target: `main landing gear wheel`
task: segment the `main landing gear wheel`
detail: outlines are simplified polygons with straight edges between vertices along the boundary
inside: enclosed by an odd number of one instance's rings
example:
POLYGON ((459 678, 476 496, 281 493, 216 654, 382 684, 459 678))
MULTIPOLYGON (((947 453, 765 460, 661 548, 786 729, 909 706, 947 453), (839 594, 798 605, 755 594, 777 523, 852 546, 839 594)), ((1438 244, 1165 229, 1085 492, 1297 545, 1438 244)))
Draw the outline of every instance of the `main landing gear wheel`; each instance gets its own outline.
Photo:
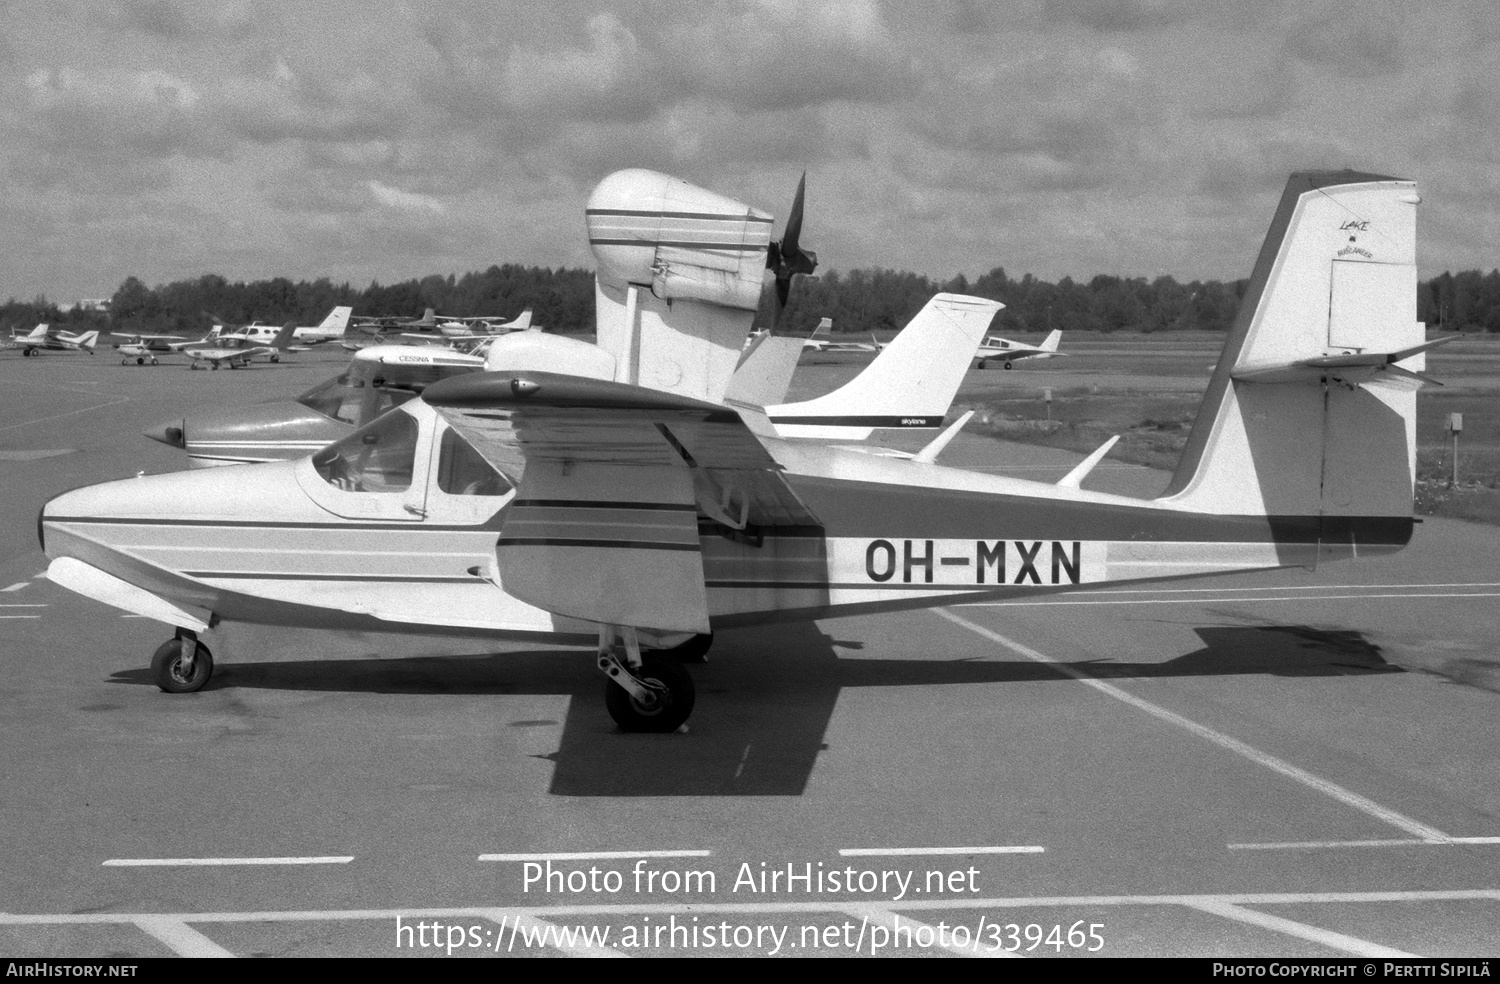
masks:
POLYGON ((680 663, 688 663, 699 664, 707 662, 706 655, 713 643, 713 633, 696 635, 675 647, 655 651, 655 655, 675 660, 680 663))
POLYGON ((203 687, 212 675, 213 663, 211 651, 202 642, 198 642, 191 669, 184 667, 184 638, 174 638, 163 644, 155 652, 151 661, 152 680, 163 692, 176 693, 195 692, 203 687))
POLYGON ((137 365, 143 365, 146 363, 146 359, 143 357, 139 357, 135 360, 137 365))
POLYGON ((1011 362, 1008 361, 1004 363, 1003 368, 1006 370, 1011 370, 1012 366, 1011 362))
POLYGON ((272 363, 279 363, 279 355, 274 354, 269 357, 269 361, 272 363))
POLYGON ((637 675, 641 682, 655 692, 656 700, 650 707, 639 701, 622 686, 612 680, 606 680, 605 704, 611 716, 623 732, 674 733, 690 716, 695 700, 695 689, 691 676, 678 662, 659 653, 643 655, 637 675))

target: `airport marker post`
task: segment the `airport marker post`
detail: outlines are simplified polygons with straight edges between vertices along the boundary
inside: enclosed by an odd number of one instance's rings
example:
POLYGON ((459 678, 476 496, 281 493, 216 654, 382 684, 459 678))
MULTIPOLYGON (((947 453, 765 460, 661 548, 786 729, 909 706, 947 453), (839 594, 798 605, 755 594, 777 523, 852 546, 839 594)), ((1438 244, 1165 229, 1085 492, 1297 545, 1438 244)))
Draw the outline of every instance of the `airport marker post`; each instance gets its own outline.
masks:
POLYGON ((1448 424, 1452 439, 1452 457, 1450 487, 1458 487, 1458 436, 1463 430, 1463 417, 1462 413, 1455 412, 1449 414, 1448 424))

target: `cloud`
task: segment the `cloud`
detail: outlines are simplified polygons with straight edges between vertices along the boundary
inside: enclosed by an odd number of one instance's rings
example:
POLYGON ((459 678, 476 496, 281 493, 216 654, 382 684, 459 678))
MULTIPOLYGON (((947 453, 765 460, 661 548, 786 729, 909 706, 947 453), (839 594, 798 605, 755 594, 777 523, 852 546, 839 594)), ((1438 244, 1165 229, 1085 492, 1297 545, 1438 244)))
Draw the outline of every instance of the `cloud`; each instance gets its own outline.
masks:
POLYGON ((1288 31, 1287 51, 1305 62, 1330 69, 1345 75, 1361 78, 1394 75, 1404 68, 1401 25, 1396 17, 1362 9, 1355 12, 1341 4, 1297 19, 1288 31))
POLYGON ((419 193, 406 191, 388 186, 376 180, 372 179, 366 182, 366 186, 380 204, 388 208, 419 213, 425 212, 440 215, 445 214, 447 210, 441 201, 431 196, 419 193))

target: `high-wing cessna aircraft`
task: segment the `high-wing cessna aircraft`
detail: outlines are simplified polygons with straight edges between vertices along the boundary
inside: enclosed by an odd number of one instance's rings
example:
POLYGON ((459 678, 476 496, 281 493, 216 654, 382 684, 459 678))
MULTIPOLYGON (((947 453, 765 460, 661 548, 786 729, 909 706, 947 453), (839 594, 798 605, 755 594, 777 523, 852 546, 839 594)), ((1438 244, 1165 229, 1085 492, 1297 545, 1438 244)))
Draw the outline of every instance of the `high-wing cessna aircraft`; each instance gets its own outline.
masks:
POLYGON ((162 443, 185 450, 193 467, 292 460, 309 454, 341 438, 419 393, 425 386, 449 375, 483 370, 485 359, 433 346, 383 345, 358 350, 344 372, 310 389, 291 401, 279 401, 216 411, 168 420, 144 431, 145 435, 162 443))
POLYGON ((66 492, 45 504, 38 523, 53 583, 177 628, 151 659, 154 680, 166 691, 195 691, 211 676, 213 627, 231 620, 367 631, 474 634, 562 641, 596 640, 609 711, 624 730, 675 731, 694 706, 692 678, 674 657, 702 652, 716 629, 1223 573, 1301 566, 1397 551, 1411 539, 1416 389, 1429 347, 1415 315, 1415 186, 1407 180, 1351 172, 1294 174, 1284 192, 1180 462, 1166 493, 1151 501, 1079 489, 1076 473, 1057 485, 944 468, 925 453, 905 460, 782 439, 758 409, 724 400, 769 267, 782 305, 793 274, 811 271, 816 259, 800 245, 801 191, 781 242, 771 243, 771 216, 655 172, 623 171, 604 180, 588 201, 602 349, 619 357, 548 367, 542 346, 534 365, 449 378, 313 456, 296 461, 141 477, 66 492))
POLYGON ((1066 354, 1056 351, 1062 335, 1061 330, 1052 330, 1039 346, 1032 346, 991 335, 985 338, 975 354, 978 368, 987 368, 990 362, 1000 361, 1006 370, 1011 369, 1014 361, 1030 358, 1043 359, 1066 354))
POLYGON ((872 342, 835 341, 830 337, 823 337, 832 330, 832 318, 823 317, 812 332, 803 342, 803 351, 815 353, 873 353, 878 351, 880 347, 872 338, 872 342))
POLYGON ((212 346, 222 331, 222 326, 216 326, 201 339, 189 340, 177 335, 163 335, 117 332, 113 334, 130 340, 125 343, 114 344, 114 348, 122 355, 122 365, 128 365, 132 360, 138 365, 149 363, 153 365, 160 364, 157 355, 182 352, 186 348, 197 346, 212 346))
POLYGON ((65 351, 86 351, 92 355, 98 338, 99 331, 91 331, 79 334, 72 334, 51 328, 49 324, 43 322, 26 335, 18 335, 13 331, 10 339, 4 341, 0 347, 20 350, 23 356, 32 356, 44 350, 65 351))
POLYGON ((325 318, 317 326, 299 326, 294 329, 293 337, 295 341, 310 345, 341 338, 344 334, 353 310, 352 306, 335 306, 325 318))
POLYGON ((235 334, 219 334, 204 345, 188 345, 180 351, 190 359, 189 368, 197 370, 206 365, 215 370, 226 364, 231 370, 242 367, 262 356, 273 362, 279 362, 281 356, 292 349, 291 342, 295 326, 290 323, 279 329, 274 329, 274 336, 266 343, 257 343, 254 329, 261 327, 253 325, 235 334))
POLYGON ((533 311, 532 307, 528 307, 516 318, 508 322, 492 317, 477 317, 449 318, 443 321, 437 326, 440 333, 447 338, 465 338, 500 335, 515 331, 523 331, 530 330, 533 311))

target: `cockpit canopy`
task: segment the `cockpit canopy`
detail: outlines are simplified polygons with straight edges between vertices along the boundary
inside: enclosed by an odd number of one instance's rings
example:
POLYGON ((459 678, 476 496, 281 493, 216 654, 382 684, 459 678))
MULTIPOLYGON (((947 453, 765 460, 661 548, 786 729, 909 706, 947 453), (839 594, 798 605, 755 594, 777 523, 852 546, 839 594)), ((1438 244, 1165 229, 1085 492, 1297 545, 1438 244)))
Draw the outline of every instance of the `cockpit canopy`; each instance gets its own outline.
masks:
MULTIPOLYGON (((315 454, 312 463, 319 476, 326 482, 343 491, 370 493, 404 492, 411 487, 415 468, 420 425, 411 414, 401 411, 386 414, 315 454)), ((454 430, 445 428, 439 441, 436 469, 436 487, 445 494, 457 496, 503 496, 513 489, 513 483, 497 471, 454 430)))

